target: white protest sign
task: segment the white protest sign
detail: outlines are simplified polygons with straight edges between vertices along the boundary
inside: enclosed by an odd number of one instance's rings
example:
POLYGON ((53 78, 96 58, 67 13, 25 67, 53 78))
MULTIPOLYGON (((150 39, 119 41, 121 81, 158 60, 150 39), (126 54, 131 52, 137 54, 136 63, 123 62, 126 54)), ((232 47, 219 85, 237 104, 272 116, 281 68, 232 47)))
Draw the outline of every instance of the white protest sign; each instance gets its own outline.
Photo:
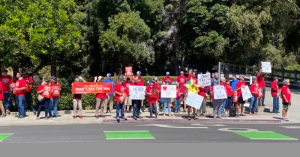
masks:
POLYGON ((245 87, 241 89, 242 93, 242 96, 244 101, 247 100, 252 97, 252 95, 250 91, 248 86, 245 86, 245 87))
POLYGON ((271 71, 271 66, 270 62, 261 62, 262 72, 265 73, 271 73, 272 69, 271 71))
POLYGON ((211 82, 210 73, 206 74, 198 74, 198 85, 203 86, 210 86, 211 84, 211 82))
POLYGON ((176 85, 161 85, 161 98, 176 98, 176 85))
POLYGON ((222 85, 216 85, 218 86, 213 86, 214 89, 212 90, 214 90, 213 95, 214 95, 214 99, 226 99, 227 97, 226 90, 224 86, 222 85))
POLYGON ((200 109, 202 102, 204 98, 201 96, 197 94, 195 94, 191 92, 189 92, 187 97, 185 101, 185 102, 187 105, 197 109, 200 109))
POLYGON ((129 95, 130 99, 135 100, 144 100, 145 98, 146 86, 129 86, 129 95))

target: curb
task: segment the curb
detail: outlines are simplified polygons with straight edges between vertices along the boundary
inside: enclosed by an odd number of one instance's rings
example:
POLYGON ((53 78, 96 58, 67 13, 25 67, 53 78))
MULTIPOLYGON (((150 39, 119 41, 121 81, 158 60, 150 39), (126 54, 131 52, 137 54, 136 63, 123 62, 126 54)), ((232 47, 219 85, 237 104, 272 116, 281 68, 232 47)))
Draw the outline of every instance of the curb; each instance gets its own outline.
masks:
MULTIPOLYGON (((281 122, 281 120, 277 120, 269 119, 271 120, 261 119, 197 119, 195 120, 191 119, 190 121, 186 119, 139 119, 137 120, 130 119, 126 120, 120 120, 120 125, 121 123, 125 124, 130 123, 128 124, 136 123, 138 124, 143 123, 148 123, 146 124, 153 123, 196 123, 194 122, 203 123, 219 123, 238 124, 236 123, 243 124, 280 124, 281 122)), ((115 119, 104 119, 102 123, 103 124, 118 124, 117 120, 115 119)))

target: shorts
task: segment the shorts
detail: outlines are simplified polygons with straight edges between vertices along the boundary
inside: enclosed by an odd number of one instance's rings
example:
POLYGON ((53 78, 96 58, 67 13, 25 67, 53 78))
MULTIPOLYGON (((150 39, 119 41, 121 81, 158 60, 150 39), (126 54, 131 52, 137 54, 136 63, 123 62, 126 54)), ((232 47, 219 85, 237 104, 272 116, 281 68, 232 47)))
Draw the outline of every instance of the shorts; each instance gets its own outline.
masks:
POLYGON ((288 110, 290 103, 283 103, 283 109, 287 111, 288 111, 288 110))
POLYGON ((124 105, 132 106, 132 99, 129 98, 131 97, 126 97, 124 103, 124 105))
POLYGON ((245 100, 244 102, 243 97, 238 97, 238 104, 245 104, 245 100))

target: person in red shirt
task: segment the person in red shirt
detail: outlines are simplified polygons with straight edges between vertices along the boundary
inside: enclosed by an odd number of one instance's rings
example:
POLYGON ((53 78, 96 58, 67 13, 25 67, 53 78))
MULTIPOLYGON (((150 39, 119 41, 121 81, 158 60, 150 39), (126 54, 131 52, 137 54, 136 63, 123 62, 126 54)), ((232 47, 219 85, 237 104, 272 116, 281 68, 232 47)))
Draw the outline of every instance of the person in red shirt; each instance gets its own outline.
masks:
POLYGON ((1 117, 5 117, 6 115, 6 113, 3 105, 4 95, 4 90, 2 82, 0 80, 0 105, 1 117))
POLYGON ((188 78, 192 78, 193 76, 193 71, 194 70, 190 69, 188 74, 188 78))
POLYGON ((119 123, 120 119, 120 118, 126 120, 127 120, 127 119, 124 114, 124 102, 127 95, 126 95, 125 91, 126 87, 124 85, 125 78, 121 77, 118 82, 114 88, 115 93, 116 109, 116 118, 119 123), (121 111, 121 118, 119 115, 121 111))
POLYGON ((291 93, 289 88, 290 82, 290 80, 289 79, 285 79, 283 82, 283 85, 281 90, 282 98, 283 109, 282 112, 282 120, 288 121, 287 116, 288 111, 289 107, 291 104, 291 93))
MULTIPOLYGON (((32 99, 32 95, 31 91, 33 82, 33 80, 31 76, 27 75, 26 71, 23 71, 23 75, 24 73, 23 77, 26 81, 26 85, 27 89, 25 94, 25 98, 27 102, 28 102, 31 109, 29 109, 33 112, 35 112, 35 110, 32 99)), ((25 112, 27 112, 27 106, 25 103, 25 112)))
POLYGON ((192 72, 192 77, 190 78, 194 80, 192 81, 196 84, 198 84, 198 79, 196 73, 197 72, 192 72))
POLYGON ((207 90, 205 86, 201 87, 199 87, 199 90, 198 95, 202 96, 203 98, 203 99, 200 109, 197 110, 197 114, 200 115, 204 115, 206 112, 206 103, 207 91, 206 93, 207 90))
POLYGON ((4 107, 6 111, 6 113, 10 114, 10 101, 9 103, 10 95, 10 85, 12 81, 12 77, 9 75, 7 75, 8 71, 9 70, 4 69, 6 70, 3 70, 2 75, 1 74, 0 79, 3 85, 4 102, 4 107))
POLYGON ((132 101, 129 96, 129 88, 132 84, 132 80, 131 82, 130 77, 129 79, 127 76, 126 81, 124 84, 125 88, 125 92, 127 96, 125 100, 124 104, 126 107, 125 113, 126 112, 130 113, 130 108, 132 105, 132 101))
POLYGON ((263 96, 260 98, 258 98, 258 106, 265 106, 264 99, 265 101, 265 75, 262 71, 262 69, 261 69, 257 72, 256 76, 257 80, 258 85, 259 83, 259 88, 263 89, 262 90, 262 92, 263 96))
MULTIPOLYGON (((185 87, 184 85, 187 81, 187 79, 184 75, 184 71, 180 71, 180 76, 177 76, 176 81, 177 82, 179 83, 181 87, 185 87)), ((186 112, 186 105, 184 99, 181 101, 183 101, 184 107, 184 112, 186 112)), ((187 90, 186 91, 186 87, 184 92, 183 97, 184 98, 185 98, 185 94, 187 90)))
POLYGON ((166 83, 166 81, 169 81, 171 84, 173 81, 171 77, 170 78, 170 73, 168 72, 166 72, 166 76, 162 79, 162 83, 166 83))
POLYGON ((38 88, 36 92, 44 98, 40 101, 38 103, 37 118, 35 119, 39 120, 40 119, 39 117, 41 110, 44 105, 45 108, 45 119, 47 120, 52 117, 48 117, 48 115, 50 115, 51 110, 49 110, 50 97, 51 93, 51 87, 52 86, 48 85, 48 81, 47 79, 43 79, 41 84, 38 88))
MULTIPOLYGON (((95 114, 95 118, 99 119, 99 108, 100 110, 100 117, 103 117, 104 111, 104 104, 107 94, 108 93, 97 93, 96 96, 96 103, 95 114)), ((99 82, 103 83, 104 78, 101 76, 95 76, 94 78, 94 82, 99 82)))
POLYGON ((53 112, 52 116, 55 118, 57 118, 58 103, 61 91, 61 85, 57 82, 57 78, 54 76, 52 76, 51 79, 51 86, 53 90, 52 97, 50 101, 52 101, 49 103, 53 104, 51 106, 51 111, 50 111, 52 114, 52 109, 53 107, 53 112))
POLYGON ((16 75, 17 79, 16 81, 16 85, 14 89, 12 90, 15 90, 16 95, 18 103, 17 102, 18 106, 18 118, 25 118, 25 94, 27 89, 26 80, 21 76, 23 76, 22 72, 18 72, 16 75))
POLYGON ((240 75, 239 78, 239 80, 236 85, 236 89, 238 98, 238 101, 236 105, 236 115, 239 116, 246 116, 243 113, 245 101, 243 99, 242 94, 242 90, 240 89, 245 88, 246 84, 244 80, 244 76, 242 75, 240 75), (239 115, 239 110, 241 111, 239 115))
POLYGON ((230 80, 226 80, 225 88, 226 88, 227 99, 225 109, 225 113, 228 114, 229 114, 230 107, 231 107, 233 103, 233 99, 232 95, 233 97, 233 92, 232 87, 230 83, 230 80))
POLYGON ((158 78, 156 77, 153 78, 154 82, 154 87, 157 89, 159 90, 157 90, 159 94, 157 94, 157 100, 161 100, 159 101, 161 102, 157 101, 156 106, 157 110, 157 114, 159 114, 160 105, 159 107, 160 103, 163 103, 163 100, 160 96, 160 90, 161 88, 159 83, 158 82, 158 78))
MULTIPOLYGON (((73 118, 76 119, 78 114, 77 111, 77 106, 79 109, 79 118, 83 119, 82 112, 82 94, 73 94, 73 118)), ((76 79, 73 81, 78 82, 81 80, 84 82, 87 82, 80 76, 78 78, 74 78, 76 79)))
POLYGON ((150 118, 154 118, 152 116, 153 112, 155 113, 155 117, 157 118, 157 114, 156 103, 158 99, 157 98, 157 94, 159 94, 157 90, 158 89, 155 89, 154 85, 154 81, 152 78, 149 82, 149 84, 146 88, 147 100, 149 105, 150 111, 150 118))
POLYGON ((259 92, 258 89, 259 88, 256 77, 253 77, 252 80, 252 84, 250 86, 250 91, 252 95, 250 102, 249 109, 249 113, 250 115, 254 113, 255 114, 257 114, 256 105, 259 92))
POLYGON ((175 107, 175 113, 179 113, 180 111, 180 106, 181 102, 183 99, 184 89, 181 85, 180 83, 176 82, 176 98, 174 99, 175 107))
POLYGON ((271 84, 271 95, 273 98, 273 108, 272 112, 275 113, 279 113, 279 94, 278 94, 280 91, 278 84, 278 78, 276 77, 274 77, 274 80, 271 84))

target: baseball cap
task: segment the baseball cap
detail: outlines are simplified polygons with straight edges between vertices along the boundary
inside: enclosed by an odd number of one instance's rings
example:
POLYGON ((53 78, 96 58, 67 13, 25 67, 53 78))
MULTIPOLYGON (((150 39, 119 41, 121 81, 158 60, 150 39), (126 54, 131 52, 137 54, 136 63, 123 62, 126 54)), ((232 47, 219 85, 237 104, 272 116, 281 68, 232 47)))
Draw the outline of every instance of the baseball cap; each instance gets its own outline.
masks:
POLYGON ((170 75, 170 73, 168 72, 166 72, 166 75, 170 75))
POLYGON ((154 81, 155 80, 151 79, 150 78, 149 83, 154 83, 154 81))
POLYGON ((156 81, 159 79, 156 77, 152 78, 156 81))
POLYGON ((111 75, 111 73, 107 73, 107 77, 110 77, 111 75))
POLYGON ((137 75, 141 75, 142 74, 141 71, 137 71, 137 75))

